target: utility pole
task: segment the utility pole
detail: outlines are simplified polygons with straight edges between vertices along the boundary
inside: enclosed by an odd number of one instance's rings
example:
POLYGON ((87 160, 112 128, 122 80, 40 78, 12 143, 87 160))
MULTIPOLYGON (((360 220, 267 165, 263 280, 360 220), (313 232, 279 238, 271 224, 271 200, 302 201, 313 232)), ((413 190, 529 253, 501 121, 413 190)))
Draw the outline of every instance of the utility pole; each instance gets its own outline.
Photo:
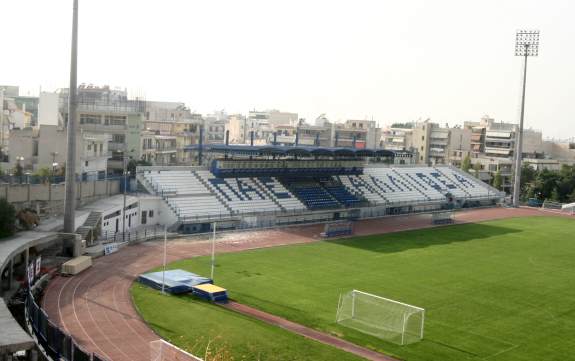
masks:
POLYGON ((519 207, 520 190, 521 180, 522 156, 523 129, 524 125, 525 100, 527 69, 527 58, 530 56, 538 56, 539 40, 539 30, 519 30, 516 34, 515 56, 523 56, 524 58, 521 107, 518 133, 516 139, 517 144, 516 144, 514 177, 513 198, 513 207, 519 207))
POLYGON ((73 19, 72 32, 71 55, 70 77, 68 107, 67 140, 67 152, 65 182, 65 198, 64 221, 64 232, 69 233, 75 233, 75 227, 76 179, 75 165, 76 167, 76 129, 77 107, 77 66, 78 44, 78 0, 73 0, 73 19))

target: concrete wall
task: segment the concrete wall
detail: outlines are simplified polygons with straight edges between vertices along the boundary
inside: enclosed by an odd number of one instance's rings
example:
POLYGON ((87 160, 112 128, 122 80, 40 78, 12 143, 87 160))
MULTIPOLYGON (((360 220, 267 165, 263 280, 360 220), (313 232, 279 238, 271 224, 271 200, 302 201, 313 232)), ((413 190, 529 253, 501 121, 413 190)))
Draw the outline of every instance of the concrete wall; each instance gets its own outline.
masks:
MULTIPOLYGON (((0 198, 5 198, 18 209, 29 207, 35 208, 40 206, 45 207, 59 209, 63 206, 65 194, 64 189, 66 184, 49 184, 0 184, 0 198), (42 203, 38 206, 36 203, 42 203)), ((120 193, 120 180, 100 180, 96 181, 78 182, 76 194, 78 206, 88 203, 101 198, 120 193)))

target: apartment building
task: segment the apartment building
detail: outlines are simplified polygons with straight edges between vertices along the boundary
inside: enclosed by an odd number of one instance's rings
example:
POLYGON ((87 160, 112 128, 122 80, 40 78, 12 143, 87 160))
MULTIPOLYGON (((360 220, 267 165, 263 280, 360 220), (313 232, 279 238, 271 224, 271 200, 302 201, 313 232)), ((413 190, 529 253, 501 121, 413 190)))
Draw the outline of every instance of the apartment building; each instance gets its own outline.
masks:
POLYGON ((226 124, 227 120, 223 119, 219 119, 211 116, 207 116, 204 120, 203 124, 204 140, 203 138, 205 144, 220 144, 225 142, 225 138, 226 124))
MULTIPOLYGON (((78 129, 94 134, 109 135, 108 148, 112 155, 108 163, 108 173, 122 174, 124 164, 124 157, 130 157, 134 159, 140 159, 140 134, 143 130, 144 117, 146 110, 146 102, 140 99, 128 99, 127 90, 113 89, 108 86, 79 85, 78 90, 78 129)), ((68 89, 61 89, 59 95, 59 109, 63 123, 67 124, 68 114, 68 89)))
POLYGON ((257 122, 265 120, 267 124, 271 126, 290 125, 294 126, 298 124, 299 120, 297 113, 283 112, 276 110, 272 110, 260 111, 254 110, 249 112, 247 117, 248 123, 254 122, 254 124, 260 124, 257 122))
MULTIPOLYGON (((10 142, 11 146, 9 166, 12 170, 18 162, 26 171, 33 172, 43 168, 54 170, 65 166, 67 157, 67 132, 65 128, 54 125, 40 125, 38 126, 12 130, 10 134, 10 142)), ((107 165, 110 154, 108 147, 109 141, 109 136, 105 134, 97 134, 79 130, 76 135, 76 171, 82 178, 91 180, 104 178, 107 171, 107 165)))
POLYGON ((228 120, 225 127, 225 131, 230 135, 228 140, 230 144, 246 144, 246 138, 248 134, 247 130, 248 128, 247 123, 248 125, 247 117, 241 114, 232 114, 228 116, 228 120))
POLYGON ((382 130, 382 134, 380 140, 380 147, 384 149, 398 151, 403 151, 407 150, 411 147, 412 141, 412 134, 413 130, 410 125, 409 128, 404 125, 400 124, 396 124, 382 130))
POLYGON ((355 144, 355 148, 369 148, 373 149, 379 147, 381 135, 381 129, 377 126, 377 122, 373 120, 357 120, 351 119, 342 124, 336 124, 334 137, 337 138, 337 146, 351 147, 355 144))

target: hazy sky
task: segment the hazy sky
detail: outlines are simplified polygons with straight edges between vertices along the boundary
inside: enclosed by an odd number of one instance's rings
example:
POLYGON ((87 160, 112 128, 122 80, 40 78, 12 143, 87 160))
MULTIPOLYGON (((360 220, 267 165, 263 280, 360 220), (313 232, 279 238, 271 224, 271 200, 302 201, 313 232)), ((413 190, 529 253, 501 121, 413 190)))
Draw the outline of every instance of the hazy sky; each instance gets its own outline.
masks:
MULTIPOLYGON (((218 109, 245 113, 251 109, 277 109, 296 112, 311 121, 324 112, 332 120, 372 117, 383 125, 428 117, 437 122, 454 124, 478 119, 485 113, 501 121, 517 122, 519 112, 521 59, 514 56, 514 32, 521 27, 541 29, 540 56, 529 61, 526 126, 544 130, 544 137, 575 137, 575 0, 496 0, 312 1, 90 0, 80 0, 79 82, 125 87, 152 100, 184 101, 194 110, 204 113, 218 109)), ((71 0, 0 0, 2 19, 2 55, 0 59, 0 84, 20 85, 26 93, 68 87, 71 16, 71 0)))

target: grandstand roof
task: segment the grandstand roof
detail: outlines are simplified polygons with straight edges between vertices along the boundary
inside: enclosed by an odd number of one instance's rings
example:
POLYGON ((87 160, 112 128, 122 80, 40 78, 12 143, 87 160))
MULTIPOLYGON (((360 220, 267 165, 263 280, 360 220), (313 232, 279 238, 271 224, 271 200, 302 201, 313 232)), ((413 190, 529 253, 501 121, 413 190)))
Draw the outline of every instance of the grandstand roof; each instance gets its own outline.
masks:
MULTIPOLYGON (((207 144, 202 146, 203 151, 215 153, 224 153, 248 155, 286 155, 293 156, 297 155, 304 156, 348 156, 371 157, 393 157, 396 153, 390 150, 376 149, 359 149, 355 148, 333 147, 296 146, 270 145, 254 146, 244 145, 207 144)), ((200 145, 190 145, 185 148, 186 151, 194 151, 199 149, 200 145)))

